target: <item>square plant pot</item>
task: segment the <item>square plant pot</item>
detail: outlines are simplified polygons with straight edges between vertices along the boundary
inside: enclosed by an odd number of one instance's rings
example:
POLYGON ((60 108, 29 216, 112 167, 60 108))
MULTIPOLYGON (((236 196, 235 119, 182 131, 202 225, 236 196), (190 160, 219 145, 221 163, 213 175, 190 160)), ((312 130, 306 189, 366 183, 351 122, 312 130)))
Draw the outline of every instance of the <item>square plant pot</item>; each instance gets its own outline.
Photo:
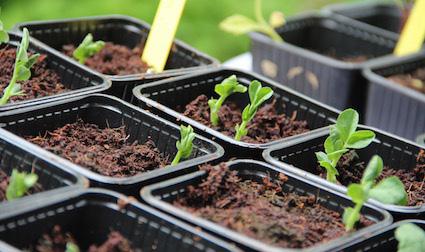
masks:
POLYGON ((381 61, 368 68, 364 69, 363 74, 369 83, 369 88, 365 118, 365 124, 382 129, 400 136, 413 140, 425 132, 425 117, 422 112, 425 110, 425 87, 423 87, 424 92, 419 91, 399 84, 393 80, 388 79, 387 77, 402 74, 412 74, 416 69, 425 68, 425 52, 420 53, 398 58, 394 57, 385 61, 381 61))
POLYGON ((11 211, 14 212, 22 206, 29 205, 37 206, 45 198, 53 197, 56 195, 60 195, 65 192, 73 191, 79 188, 88 187, 88 180, 73 171, 69 171, 65 167, 61 165, 60 158, 56 157, 50 158, 45 157, 41 151, 32 149, 28 147, 28 143, 22 139, 18 139, 12 134, 0 128, 0 171, 1 175, 0 183, 2 187, 0 194, 6 195, 3 185, 8 185, 7 176, 9 180, 14 168, 20 172, 35 173, 38 177, 36 185, 26 194, 22 197, 17 199, 11 200, 0 199, 0 213, 11 211))
MULTIPOLYGON (((215 222, 200 217, 190 212, 172 204, 172 202, 180 197, 187 195, 189 185, 193 193, 193 188, 201 184, 208 175, 206 171, 200 171, 149 186, 142 189, 141 194, 142 199, 149 204, 165 212, 173 215, 220 237, 235 243, 243 250, 266 251, 300 251, 295 249, 289 249, 266 243, 223 226, 215 222)), ((324 207, 342 214, 344 208, 352 205, 351 201, 348 197, 330 190, 321 185, 309 181, 281 170, 265 163, 251 160, 235 160, 226 163, 230 170, 235 172, 241 181, 254 181, 258 183, 264 182, 266 177, 270 177, 266 181, 278 183, 284 193, 294 193, 300 196, 308 196, 316 198, 315 203, 324 207), (282 183, 282 176, 285 178, 282 183)), ((372 231, 386 226, 391 223, 392 219, 388 212, 378 209, 367 204, 362 208, 361 215, 375 223, 369 226, 336 238, 327 242, 316 244, 301 251, 338 251, 338 247, 350 242, 372 231)), ((287 239, 285 235, 279 236, 279 232, 276 231, 276 240, 283 239, 287 239)), ((291 237, 291 229, 289 228, 282 231, 291 237)), ((276 205, 286 204, 282 202, 276 205)), ((227 181, 224 183, 235 183, 227 181)), ((274 230, 280 230, 278 227, 274 230)))
MULTIPOLYGON (((94 40, 101 40, 132 48, 140 44, 144 44, 150 31, 150 25, 138 19, 132 17, 120 15, 109 15, 107 16, 85 17, 70 19, 39 21, 20 23, 15 26, 15 30, 21 30, 26 27, 32 36, 45 44, 59 51, 62 51, 62 46, 70 44, 78 46, 88 33, 92 33, 94 40)), ((217 60, 195 49, 180 41, 175 40, 164 71, 158 74, 150 73, 139 73, 123 75, 115 75, 105 74, 114 83, 108 93, 128 101, 131 99, 131 90, 137 84, 184 74, 190 72, 201 70, 213 67, 219 64, 217 60)))
POLYGON ((98 246, 106 241, 110 232, 114 231, 118 232, 129 241, 134 251, 160 251, 164 252, 181 251, 191 251, 195 252, 208 251, 239 251, 234 246, 194 228, 145 205, 131 201, 123 195, 102 189, 78 190, 72 193, 64 194, 64 198, 47 199, 37 207, 33 206, 6 213, 0 213, 0 251, 21 251, 35 246, 43 234, 49 234, 56 225, 60 226, 62 232, 69 232, 74 238, 82 251, 87 251, 91 244, 98 246), (126 204, 119 203, 126 202, 126 204))
MULTIPOLYGON (((69 90, 62 92, 57 92, 53 94, 45 96, 37 93, 33 99, 19 100, 12 102, 9 101, 7 104, 0 106, 0 112, 15 109, 34 106, 40 104, 61 100, 67 98, 72 98, 81 95, 104 91, 110 87, 111 82, 103 77, 103 76, 73 61, 68 59, 59 53, 46 46, 34 39, 30 37, 28 52, 39 53, 43 57, 46 64, 45 68, 41 66, 39 70, 43 69, 47 69, 51 71, 50 73, 42 72, 37 74, 47 76, 42 79, 37 79, 41 82, 57 81, 55 78, 59 78, 64 87, 69 90)), ((9 33, 10 41, 1 45, 0 48, 16 48, 19 44, 21 40, 21 34, 9 33)), ((2 67, 6 67, 4 64, 2 67)), ((34 74, 31 78, 34 78, 34 74)))
POLYGON ((397 35, 357 22, 352 22, 334 15, 308 13, 291 18, 283 27, 277 28, 277 32, 281 35, 285 42, 279 43, 273 41, 265 35, 258 33, 251 33, 251 39, 252 43, 251 50, 253 57, 253 68, 255 72, 265 75, 284 85, 326 104, 341 110, 350 107, 363 111, 367 89, 366 82, 361 74, 361 68, 384 55, 391 54, 397 40, 397 35))
MULTIPOLYGON (((68 140, 63 136, 81 134, 71 128, 66 130, 67 134, 62 134, 60 140, 55 139, 51 140, 67 144, 63 146, 53 145, 56 153, 69 156, 65 158, 59 158, 62 166, 70 170, 81 174, 90 179, 92 187, 102 187, 115 190, 129 195, 138 196, 139 189, 148 184, 156 182, 193 171, 187 167, 211 161, 221 157, 224 152, 223 148, 217 144, 205 138, 198 136, 193 140, 193 150, 191 156, 187 159, 182 159, 179 164, 170 166, 168 161, 166 167, 160 168, 160 164, 166 165, 162 162, 153 162, 154 158, 161 154, 171 162, 177 151, 176 142, 180 137, 179 127, 171 123, 131 105, 117 98, 106 95, 91 95, 34 107, 24 110, 19 110, 3 113, 0 117, 0 126, 16 135, 15 139, 26 136, 42 136, 71 123, 75 123, 81 118, 83 122, 97 125, 99 129, 125 127, 125 135, 116 136, 116 132, 108 133, 112 138, 123 137, 122 141, 126 143, 133 143, 144 144, 147 140, 152 140, 158 152, 145 152, 142 147, 123 152, 129 145, 119 145, 114 152, 107 152, 103 157, 107 160, 112 160, 105 163, 93 158, 79 165, 70 161, 83 160, 98 152, 105 152, 105 149, 96 147, 97 142, 108 145, 104 148, 110 148, 117 143, 113 141, 101 142, 97 139, 109 136, 96 135, 92 138, 92 133, 83 133, 87 138, 82 139, 78 138, 74 141, 91 141, 88 139, 94 138, 96 142, 86 144, 92 148, 86 150, 86 155, 70 158, 79 146, 75 147, 73 142, 68 140), (104 172, 100 173, 93 171, 93 166, 92 161, 99 165, 94 167, 110 167, 115 168, 124 165, 129 169, 118 174, 121 177, 116 177, 114 173, 104 172), (130 169, 143 170, 135 165, 142 162, 152 162, 152 166, 159 165, 151 169, 146 168, 144 172, 130 172, 130 169), (125 157, 135 154, 137 158, 126 161, 125 157), (71 154, 64 151, 65 147, 73 147, 71 154), (91 165, 92 170, 84 166, 91 165), (116 164, 111 162, 117 158, 116 164)), ((58 158, 54 153, 41 149, 37 144, 27 143, 28 149, 40 150, 46 158, 58 158)), ((86 128, 86 132, 91 129, 86 128)), ((152 151, 152 147, 147 147, 152 151)))
MULTIPOLYGON (((261 76, 242 71, 224 68, 220 68, 199 73, 174 78, 138 86, 133 91, 134 95, 139 101, 135 100, 134 104, 175 122, 183 122, 191 125, 198 130, 199 133, 212 138, 225 148, 227 157, 261 158, 261 152, 265 149, 275 144, 289 140, 289 139, 301 136, 306 133, 300 134, 262 143, 252 143, 235 140, 233 137, 226 135, 215 129, 210 127, 202 122, 190 118, 182 113, 186 105, 197 99, 198 96, 203 95, 207 97, 219 97, 214 92, 215 85, 220 83, 226 78, 232 75, 236 75, 240 84, 248 86, 251 81, 256 80, 260 81, 263 86, 271 87, 273 89, 275 102, 274 106, 277 114, 284 114, 290 117, 295 113, 297 120, 306 121, 310 130, 314 130, 332 124, 337 115, 338 111, 302 95, 261 76)), ((248 92, 241 94, 233 94, 225 100, 233 103, 242 110, 249 102, 248 92)), ((266 103, 271 104, 273 99, 269 99, 266 103)))
MULTIPOLYGON (((323 144, 329 133, 329 129, 325 129, 320 132, 317 132, 306 137, 301 140, 296 140, 272 147, 263 153, 265 160, 273 165, 311 181, 323 184, 328 188, 335 190, 342 193, 346 193, 348 184, 334 184, 319 176, 321 169, 319 168, 315 153, 324 150, 323 144)), ((371 127, 360 126, 359 129, 366 129, 374 131, 376 135, 375 140, 366 148, 355 150, 358 158, 347 161, 348 165, 351 169, 359 164, 367 164, 373 155, 378 155, 383 159, 384 167, 387 166, 392 169, 407 171, 413 170, 417 164, 418 153, 423 149, 419 145, 390 134, 371 127)), ((383 204, 375 200, 368 200, 372 204, 377 206, 390 212, 396 220, 411 218, 425 218, 425 204, 420 205, 402 206, 383 204)), ((352 171, 353 174, 357 174, 357 171, 352 171)), ((349 175, 344 177, 352 178, 349 175)))
POLYGON ((394 2, 393 3, 385 2, 373 1, 371 2, 364 2, 336 4, 324 7, 323 11, 332 13, 343 16, 352 20, 354 20, 395 33, 400 33, 404 20, 409 14, 407 9, 403 10, 400 5, 394 2))
POLYGON ((404 221, 400 221, 393 224, 380 230, 375 231, 356 241, 351 244, 348 244, 341 249, 346 252, 355 251, 357 252, 362 251, 374 252, 389 251, 397 251, 398 246, 398 242, 395 238, 395 230, 403 224, 411 223, 416 225, 420 227, 425 230, 425 220, 406 220, 404 221))

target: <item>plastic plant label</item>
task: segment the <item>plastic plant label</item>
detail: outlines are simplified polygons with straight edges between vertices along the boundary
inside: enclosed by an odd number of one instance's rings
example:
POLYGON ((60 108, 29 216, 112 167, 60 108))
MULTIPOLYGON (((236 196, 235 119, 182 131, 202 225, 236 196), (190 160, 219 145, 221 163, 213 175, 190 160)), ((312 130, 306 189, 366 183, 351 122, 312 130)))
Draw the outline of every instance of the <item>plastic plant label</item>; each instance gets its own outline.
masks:
POLYGON ((154 72, 158 73, 163 71, 168 57, 179 22, 181 16, 186 2, 186 0, 161 0, 158 7, 150 32, 148 36, 142 56, 142 60, 150 66, 154 72))
POLYGON ((416 0, 409 17, 403 29, 398 42, 395 49, 394 54, 398 56, 402 56, 417 52, 421 49, 425 38, 425 0, 416 0))

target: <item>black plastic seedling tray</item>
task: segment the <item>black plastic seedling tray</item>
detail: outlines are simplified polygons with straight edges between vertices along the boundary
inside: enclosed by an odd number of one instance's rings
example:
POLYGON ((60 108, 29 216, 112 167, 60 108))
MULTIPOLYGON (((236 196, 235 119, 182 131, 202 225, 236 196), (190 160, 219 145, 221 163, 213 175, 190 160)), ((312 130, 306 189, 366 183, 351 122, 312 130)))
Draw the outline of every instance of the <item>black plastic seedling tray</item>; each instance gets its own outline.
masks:
POLYGON ((403 86, 387 79, 388 76, 396 74, 402 74, 411 72, 421 67, 425 67, 425 53, 421 52, 410 56, 398 58, 394 57, 390 59, 380 61, 369 68, 364 69, 363 74, 369 83, 369 88, 365 118, 365 124, 382 129, 414 141, 420 135, 425 133, 425 117, 423 113, 425 109, 425 94, 420 92, 403 86))
POLYGON ((119 232, 131 242, 132 247, 147 251, 172 252, 177 251, 200 252, 239 251, 234 246, 194 228, 143 204, 132 202, 125 205, 119 204, 119 200, 128 201, 126 197, 120 194, 100 189, 88 189, 66 194, 61 198, 49 199, 36 207, 29 207, 10 212, 0 213, 0 251, 8 251, 14 246, 17 252, 35 245, 42 234, 50 232, 54 225, 60 225, 62 229, 72 233, 77 241, 81 251, 87 251, 89 245, 95 243, 99 245, 103 243, 111 230, 119 232))
POLYGON ((347 245, 340 249, 345 252, 372 252, 393 251, 397 251, 398 246, 398 242, 395 238, 395 230, 403 224, 408 223, 414 224, 420 227, 425 230, 425 220, 413 220, 408 220, 397 222, 392 225, 376 231, 369 234, 363 238, 350 244, 345 244, 347 245))
MULTIPOLYGON (((167 213, 177 217, 201 228, 222 238, 236 243, 240 248, 245 250, 266 251, 295 251, 292 249, 286 249, 268 245, 259 241, 226 228, 215 223, 201 218, 189 213, 170 204, 174 200, 178 197, 186 194, 188 185, 199 185, 207 175, 205 171, 199 171, 143 188, 141 194, 142 199, 149 204, 167 213)), ((328 208, 342 213, 344 208, 353 204, 345 195, 339 193, 333 192, 321 185, 310 182, 303 178, 286 173, 288 180, 282 186, 283 191, 290 191, 302 195, 314 195, 318 198, 317 202, 328 208)), ((338 247, 363 236, 363 235, 391 224, 392 219, 388 212, 376 208, 366 204, 361 213, 367 218, 377 222, 373 225, 327 243, 308 248, 302 251, 336 251, 338 247)), ((243 180, 251 180, 261 182, 264 177, 268 176, 273 180, 278 180, 279 175, 282 171, 267 164, 262 162, 250 160, 235 160, 227 163, 230 169, 236 171, 239 177, 243 180)))
MULTIPOLYGON (((308 136, 301 140, 297 139, 291 142, 281 144, 267 150, 262 154, 266 161, 279 168, 302 177, 310 181, 314 181, 322 184, 331 189, 342 193, 346 193, 346 187, 329 182, 313 173, 318 165, 315 152, 324 150, 323 144, 329 133, 329 129, 324 129, 320 132, 317 132, 308 136)), ((394 169, 402 169, 409 170, 415 167, 417 155, 422 148, 414 143, 371 127, 359 126, 359 129, 368 129, 374 131, 376 135, 376 139, 367 148, 355 150, 361 161, 367 164, 371 157, 376 154, 383 158, 384 166, 388 166, 394 169)), ((411 218, 425 218, 425 205, 419 206, 406 206, 386 205, 374 200, 370 200, 371 203, 390 212, 396 220, 411 218)))
MULTIPOLYGON (((41 21, 37 21, 20 23, 15 26, 15 30, 22 30, 25 26, 29 31, 31 36, 39 40, 45 44, 57 50, 61 51, 63 45, 70 44, 79 45, 87 33, 92 33, 95 39, 107 41, 133 48, 140 43, 146 41, 150 28, 148 24, 138 19, 132 17, 121 15, 107 15, 109 16, 81 17, 82 18, 41 21)), ((128 75, 107 75, 108 78, 112 80, 113 84, 108 93, 128 101, 131 97, 131 91, 134 86, 142 83, 183 74, 213 67, 219 64, 217 60, 195 49, 180 41, 175 40, 164 71, 158 74, 148 73, 144 73, 128 75)))
POLYGON ((25 171, 28 173, 33 172, 38 175, 38 179, 37 183, 42 187, 42 191, 13 200, 0 202, 0 213, 10 211, 14 211, 22 205, 38 205, 44 198, 49 197, 84 187, 88 187, 88 180, 72 171, 67 170, 66 168, 60 165, 59 158, 55 157, 51 158, 46 158, 41 151, 28 148, 28 143, 22 139, 18 139, 12 134, 0 128, 0 170, 9 176, 12 174, 12 170, 16 169, 21 172, 25 171))
MULTIPOLYGON (((47 131, 51 131, 68 123, 74 123, 79 118, 88 123, 92 123, 102 127, 118 127, 124 125, 130 142, 138 141, 140 143, 145 143, 147 139, 151 139, 161 153, 172 158, 177 151, 175 145, 180 136, 179 127, 171 123, 116 98, 108 95, 92 95, 34 107, 24 110, 12 111, 0 114, 0 126, 20 136, 43 134, 47 131)), ((210 140, 197 136, 193 142, 193 151, 190 159, 182 160, 177 166, 169 166, 130 177, 122 178, 109 177, 101 175, 81 166, 74 164, 63 158, 59 158, 58 163, 68 169, 79 173, 90 179, 92 186, 112 189, 129 195, 138 196, 140 187, 156 182, 193 171, 190 167, 220 158, 224 152, 223 148, 210 140)), ((57 156, 33 144, 27 143, 28 149, 40 149, 46 158, 52 158, 57 156)))
MULTIPOLYGON (((295 92, 268 79, 255 74, 226 68, 219 68, 199 73, 178 77, 138 86, 133 91, 135 98, 134 104, 175 122, 182 122, 190 124, 196 128, 198 132, 212 138, 225 148, 226 153, 226 157, 232 157, 261 158, 261 151, 275 144, 286 141, 290 139, 302 136, 303 134, 274 141, 262 144, 253 144, 235 140, 231 137, 225 135, 180 113, 178 110, 183 108, 201 94, 211 97, 217 96, 214 92, 214 86, 219 83, 224 79, 234 74, 237 76, 240 83, 248 86, 252 80, 259 80, 264 86, 268 86, 273 89, 276 100, 276 108, 278 113, 283 113, 290 116, 293 111, 297 111, 297 120, 306 120, 312 130, 331 125, 337 116, 338 111, 295 92)), ((246 106, 249 102, 248 94, 230 96, 228 100, 236 102, 242 108, 246 106)))
POLYGON ((356 108, 359 112, 363 111, 367 89, 366 82, 361 74, 361 69, 383 55, 391 54, 397 40, 397 35, 357 22, 350 22, 346 19, 331 14, 306 13, 291 18, 283 27, 277 28, 277 32, 284 38, 284 43, 275 42, 265 35, 258 33, 251 33, 251 51, 253 58, 253 71, 265 75, 284 85, 326 104, 341 110, 348 107, 356 108), (375 57, 362 63, 352 63, 333 58, 323 54, 334 54, 338 57, 345 57, 361 55, 375 57))
MULTIPOLYGON (((64 57, 62 55, 39 42, 33 39, 30 39, 29 47, 29 51, 43 54, 47 56, 45 60, 48 68, 56 72, 60 77, 62 83, 66 88, 70 89, 70 91, 44 97, 32 99, 10 103, 0 106, 0 112, 15 109, 33 106, 49 102, 57 101, 62 99, 75 97, 80 95, 84 95, 92 93, 105 91, 110 87, 111 82, 88 68, 64 57)), ((21 35, 13 33, 9 33, 10 38, 9 42, 1 45, 2 48, 8 46, 16 47, 21 42, 21 35)))

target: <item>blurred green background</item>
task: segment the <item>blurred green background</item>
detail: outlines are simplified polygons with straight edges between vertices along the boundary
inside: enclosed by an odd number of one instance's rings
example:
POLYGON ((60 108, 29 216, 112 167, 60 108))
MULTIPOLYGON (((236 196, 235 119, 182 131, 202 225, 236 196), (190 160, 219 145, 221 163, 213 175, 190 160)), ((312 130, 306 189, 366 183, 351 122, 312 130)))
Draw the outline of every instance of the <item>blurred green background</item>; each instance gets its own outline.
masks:
MULTIPOLYGON (((186 6, 177 35, 178 38, 199 49, 223 61, 249 49, 249 40, 247 36, 234 36, 221 31, 218 27, 219 22, 228 16, 237 13, 253 17, 253 0, 188 0, 186 6)), ((118 14, 130 15, 145 20, 151 24, 153 19, 159 0, 0 0, 1 12, 0 18, 8 29, 18 22, 34 20, 65 18, 95 15, 118 14)), ((263 0, 263 12, 266 17, 274 10, 282 11, 287 16, 293 15, 302 11, 316 9, 332 3, 354 1, 354 0, 263 0)))

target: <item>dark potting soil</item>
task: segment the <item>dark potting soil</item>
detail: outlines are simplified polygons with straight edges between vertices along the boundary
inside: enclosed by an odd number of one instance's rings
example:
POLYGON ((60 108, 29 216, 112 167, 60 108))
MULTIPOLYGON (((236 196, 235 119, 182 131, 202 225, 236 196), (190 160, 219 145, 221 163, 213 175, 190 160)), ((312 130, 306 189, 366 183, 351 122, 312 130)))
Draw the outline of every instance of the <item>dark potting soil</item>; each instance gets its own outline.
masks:
MULTIPOLYGON (((408 194, 408 206, 419 206, 425 203, 425 187, 424 183, 425 177, 425 153, 422 149, 418 156, 416 166, 411 169, 397 169, 385 166, 378 180, 381 180, 390 176, 397 176, 403 183, 408 194)), ((338 163, 339 176, 337 176, 338 182, 345 186, 347 186, 352 183, 359 183, 367 164, 361 161, 355 151, 352 150, 342 156, 338 163)), ((326 179, 326 175, 323 171, 323 169, 319 166, 317 168, 317 174, 326 179)))
MULTIPOLYGON (((304 248, 312 246, 318 243, 326 242, 346 234, 341 214, 332 210, 328 209, 317 203, 315 195, 303 196, 294 193, 282 192, 282 186, 288 179, 285 175, 281 174, 278 179, 273 181, 266 176, 261 183, 249 180, 242 180, 235 171, 230 171, 224 163, 217 166, 205 165, 199 168, 207 172, 209 176, 196 186, 188 186, 186 195, 178 198, 172 203, 177 207, 182 208, 200 217, 204 218, 271 245, 289 248, 304 248)), ((359 227, 370 226, 372 222, 362 217, 359 227)))
POLYGON ((414 71, 410 73, 401 74, 393 75, 389 76, 388 79, 400 85, 416 90, 420 92, 425 93, 425 67, 421 67, 423 68, 419 68, 414 71))
POLYGON ((131 176, 166 166, 168 162, 167 158, 163 156, 155 146, 154 142, 151 139, 142 144, 135 142, 131 143, 127 141, 129 137, 126 133, 124 126, 116 128, 99 128, 98 125, 86 123, 79 119, 76 123, 68 124, 51 132, 47 132, 43 135, 37 136, 26 136, 25 138, 31 142, 40 146, 75 163, 87 168, 102 175, 114 177, 126 177, 131 176))
MULTIPOLYGON (((4 172, 0 170, 0 202, 7 200, 6 197, 6 191, 9 184, 9 176, 4 172)), ((41 185, 37 183, 36 185, 29 190, 26 194, 27 195, 34 194, 32 193, 37 193, 43 191, 43 189, 41 185)))
POLYGON ((123 235, 116 231, 111 231, 105 239, 107 239, 101 244, 95 244, 89 245, 88 249, 83 251, 78 242, 75 238, 74 235, 69 232, 64 232, 60 225, 55 225, 49 233, 45 233, 38 239, 37 244, 34 248, 30 248, 30 251, 39 252, 65 252, 67 243, 69 242, 79 246, 81 252, 85 251, 90 252, 141 252, 141 249, 133 249, 130 241, 126 239, 123 235))
MULTIPOLYGON (((17 83, 21 85, 21 90, 25 93, 22 95, 10 97, 9 102, 14 102, 33 99, 70 91, 61 82, 59 75, 55 72, 47 67, 46 55, 41 55, 31 69, 31 78, 26 81, 20 81, 17 83)), ((8 85, 12 77, 16 55, 16 48, 7 46, 0 49, 0 96, 3 95, 3 91, 8 85)))
MULTIPOLYGON (((102 50, 86 60, 84 64, 95 70, 104 74, 113 75, 124 75, 141 73, 145 73, 148 69, 148 65, 144 62, 141 59, 143 48, 142 46, 137 46, 132 49, 122 45, 115 44, 110 42, 106 42, 104 47, 102 50)), ((63 52, 71 58, 73 53, 76 48, 75 45, 64 45, 62 49, 63 52)))
MULTIPOLYGON (((276 102, 274 99, 273 101, 260 107, 253 120, 247 126, 248 132, 247 136, 241 138, 242 141, 252 143, 264 143, 299 134, 309 131, 309 128, 306 121, 296 120, 297 114, 295 111, 290 117, 284 114, 277 114, 275 106, 276 102)), ((213 126, 210 121, 210 109, 208 105, 208 97, 205 95, 200 95, 186 106, 183 114, 205 125, 226 135, 233 137, 235 136, 235 125, 241 122, 242 113, 242 109, 238 107, 235 103, 228 101, 223 104, 218 114, 220 121, 217 127, 213 126)))

